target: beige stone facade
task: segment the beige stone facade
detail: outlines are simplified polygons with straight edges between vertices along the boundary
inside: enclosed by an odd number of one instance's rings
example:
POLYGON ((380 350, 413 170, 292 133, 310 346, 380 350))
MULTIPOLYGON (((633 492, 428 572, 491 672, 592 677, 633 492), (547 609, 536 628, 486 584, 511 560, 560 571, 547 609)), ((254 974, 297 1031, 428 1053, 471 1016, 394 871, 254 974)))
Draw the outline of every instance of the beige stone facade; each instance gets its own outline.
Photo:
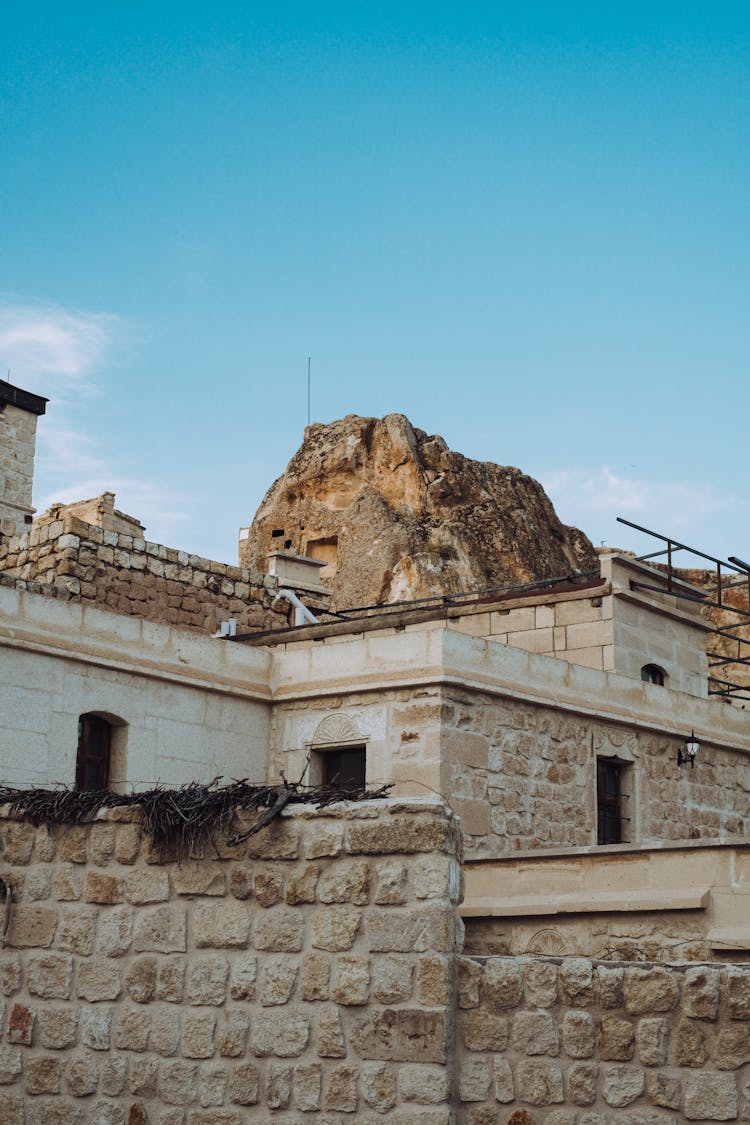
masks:
POLYGON ((0 538, 21 533, 27 529, 33 518, 32 495, 37 417, 45 412, 46 399, 22 390, 0 379, 0 538))
POLYGON ((388 801, 288 810, 281 820, 233 849, 222 835, 198 855, 157 856, 143 833, 138 808, 112 809, 87 826, 50 829, 0 817, 0 868, 14 890, 7 944, 0 955, 0 1120, 6 1125, 48 1122, 183 1125, 242 1125, 267 1121, 412 1125, 664 1125, 684 1121, 747 1121, 750 1110, 750 970, 747 966, 616 964, 561 956, 463 956, 460 917, 460 828, 446 805, 432 801, 388 801))

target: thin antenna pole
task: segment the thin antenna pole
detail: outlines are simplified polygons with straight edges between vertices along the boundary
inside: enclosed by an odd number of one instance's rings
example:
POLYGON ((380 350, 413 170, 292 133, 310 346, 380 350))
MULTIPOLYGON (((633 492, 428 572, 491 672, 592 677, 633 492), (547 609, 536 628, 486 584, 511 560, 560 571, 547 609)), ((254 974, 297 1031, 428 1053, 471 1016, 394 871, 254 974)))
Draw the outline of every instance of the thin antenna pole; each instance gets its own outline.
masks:
POLYGON ((311 357, 308 355, 307 362, 307 425, 311 425, 311 357))

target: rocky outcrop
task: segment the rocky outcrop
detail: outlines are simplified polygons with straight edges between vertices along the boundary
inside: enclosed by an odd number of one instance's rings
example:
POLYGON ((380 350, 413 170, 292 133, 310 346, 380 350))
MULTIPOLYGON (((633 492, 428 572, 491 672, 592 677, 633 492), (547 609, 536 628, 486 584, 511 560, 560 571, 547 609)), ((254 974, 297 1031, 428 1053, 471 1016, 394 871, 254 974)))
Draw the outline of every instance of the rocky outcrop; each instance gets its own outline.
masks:
POLYGON ((450 450, 443 439, 414 428, 404 415, 394 414, 378 419, 350 415, 339 421, 307 427, 303 444, 263 499, 246 539, 241 542, 241 565, 265 570, 268 552, 287 550, 326 561, 321 577, 332 589, 334 606, 341 608, 404 601, 448 593, 463 593, 557 577, 596 567, 596 556, 586 535, 561 523, 540 484, 515 468, 475 461, 450 450))

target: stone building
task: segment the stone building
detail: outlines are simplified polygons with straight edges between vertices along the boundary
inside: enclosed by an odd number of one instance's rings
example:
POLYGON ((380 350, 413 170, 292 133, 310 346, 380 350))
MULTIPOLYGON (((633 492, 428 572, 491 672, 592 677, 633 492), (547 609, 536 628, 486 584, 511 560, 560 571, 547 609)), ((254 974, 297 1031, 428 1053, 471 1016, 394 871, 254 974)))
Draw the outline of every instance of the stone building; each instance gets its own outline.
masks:
MULTIPOLYGON (((240 777, 260 783, 286 777, 394 784, 390 802, 291 814, 250 847, 197 856, 182 864, 150 854, 131 809, 61 835, 4 820, 0 874, 14 883, 10 946, 0 954, 7 1002, 0 1080, 9 1084, 14 1124, 64 1110, 62 1119, 200 1125, 268 1120, 392 1120, 400 1125, 598 1125, 612 1121, 746 1120, 750 1107, 748 1039, 750 923, 750 733, 747 712, 707 695, 706 625, 698 605, 667 590, 661 571, 612 552, 591 559, 571 531, 564 549, 587 566, 488 589, 346 611, 320 575, 331 560, 299 556, 282 540, 265 569, 230 567, 155 544, 105 496, 68 509, 60 506, 0 540, 0 762, 3 780, 15 786, 105 783, 114 790, 240 777)), ((432 574, 425 557, 399 573, 432 574)))

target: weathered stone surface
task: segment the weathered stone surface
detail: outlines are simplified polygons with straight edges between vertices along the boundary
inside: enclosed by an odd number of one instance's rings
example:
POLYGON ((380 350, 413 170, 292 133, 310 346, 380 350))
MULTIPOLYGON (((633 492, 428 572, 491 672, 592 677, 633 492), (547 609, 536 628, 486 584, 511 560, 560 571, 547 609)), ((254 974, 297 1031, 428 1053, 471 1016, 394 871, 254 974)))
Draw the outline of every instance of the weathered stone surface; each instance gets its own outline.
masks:
POLYGON ((84 884, 84 898, 87 902, 110 905, 120 902, 122 893, 122 880, 113 875, 96 871, 89 870, 86 874, 84 884))
POLYGON ((459 1097, 462 1102, 477 1102, 482 1101, 488 1096, 492 1075, 489 1059, 467 1056, 462 1061, 458 1077, 458 1089, 459 1097))
POLYGON ((232 895, 240 901, 244 901, 250 898, 253 893, 254 870, 252 864, 237 864, 232 867, 231 873, 229 879, 229 890, 232 895))
POLYGON ((330 1068, 328 1075, 328 1080, 324 1098, 324 1105, 327 1110, 331 1110, 348 1113, 353 1113, 357 1109, 358 1101, 358 1092, 357 1088, 358 1070, 355 1066, 341 1065, 330 1068))
POLYGON ((372 996, 381 1003, 398 1003, 404 1000, 408 1000, 412 994, 412 981, 414 973, 414 963, 409 957, 394 955, 371 957, 372 977, 372 996))
POLYGON ((734 1119, 738 1112, 738 1099, 736 1079, 732 1074, 703 1073, 686 1075, 684 1081, 684 1112, 687 1120, 696 1120, 721 1121, 734 1119))
POLYGON ((301 964, 299 990, 300 999, 311 1001, 322 1001, 329 999, 330 971, 330 962, 327 956, 322 953, 311 952, 303 956, 301 964))
POLYGON ((374 1063, 365 1063, 362 1067, 360 1080, 362 1096, 366 1104, 377 1113, 385 1114, 396 1105, 398 1097, 398 1090, 396 1074, 393 1068, 384 1064, 374 1063))
POLYGON ((243 1063, 232 1068, 229 1083, 229 1097, 232 1102, 243 1105, 252 1105, 258 1103, 260 1084, 260 1072, 254 1064, 243 1063))
POLYGON ((23 1003, 15 1003, 10 1011, 7 1028, 7 1039, 10 1044, 31 1045, 35 1020, 35 1013, 23 1003))
MULTIPOLYGON (((22 1054, 20 1048, 16 1047, 0 1047, 0 1085, 4 1086, 12 1084, 21 1073, 22 1069, 22 1054)), ((2 1096, 5 1097, 5 1091, 2 1096)))
POLYGON ((404 905, 407 900, 407 873, 406 866, 403 862, 396 860, 386 860, 378 866, 377 871, 374 900, 378 905, 404 905))
POLYGON ((480 986, 482 978, 482 969, 480 964, 465 957, 458 957, 457 962, 457 1003, 459 1008, 463 1009, 476 1008, 480 1003, 480 986))
POLYGON ((186 968, 184 959, 173 956, 157 961, 157 984, 156 995, 158 999, 174 1003, 181 1003, 183 999, 186 968))
POLYGON ((669 1025, 667 1020, 658 1018, 645 1018, 638 1021, 636 1036, 639 1060, 643 1066, 660 1066, 666 1064, 669 1035, 669 1025))
POLYGON ((135 905, 140 905, 167 901, 170 896, 169 876, 165 869, 154 867, 139 867, 130 872, 125 879, 125 893, 128 901, 135 905))
POLYGON ((319 1110, 321 1098, 322 1076, 321 1066, 317 1064, 295 1066, 293 1074, 293 1103, 296 1110, 303 1112, 311 1112, 319 1110))
POLYGON ((613 1107, 620 1108, 630 1104, 638 1098, 644 1090, 645 1080, 644 1072, 640 1068, 629 1066, 609 1066, 602 1069, 602 1094, 607 1104, 613 1107))
MULTIPOLYGON (((285 877, 283 872, 266 868, 262 868, 253 872, 253 893, 258 904, 263 907, 270 907, 279 902, 283 896, 285 877)), ((238 894, 238 898, 244 897, 238 894)))
POLYGON ((139 912, 134 923, 133 948, 136 952, 159 952, 163 953, 184 952, 186 948, 187 917, 184 907, 166 905, 139 912))
POLYGON ((232 1058, 240 1057, 245 1054, 246 1045, 250 1022, 248 1014, 240 1009, 225 1009, 219 1014, 219 1025, 217 1029, 217 1048, 221 1056, 232 1058))
POLYGON ((571 1057, 580 1059, 591 1057, 594 1053, 596 1033, 594 1021, 588 1012, 576 1010, 570 1010, 564 1014, 562 1029, 563 1046, 566 1054, 571 1057))
POLYGON ((308 864, 303 870, 297 873, 290 875, 287 881, 285 897, 288 904, 293 905, 298 905, 316 902, 317 896, 317 886, 319 874, 319 866, 314 864, 308 864))
POLYGON ((192 910, 193 935, 197 948, 246 948, 249 942, 252 914, 241 902, 224 901, 218 906, 213 903, 197 903, 192 910))
POLYGON ((599 1069, 597 1064, 592 1062, 576 1062, 569 1067, 567 1075, 567 1088, 570 1101, 577 1106, 589 1106, 596 1100, 598 1073, 599 1069))
POLYGON ((514 961, 494 958, 486 964, 482 985, 482 995, 488 1007, 492 1010, 502 1010, 517 1007, 522 999, 523 987, 520 969, 514 961))
MULTIPOLYGON (((131 1094, 143 1098, 152 1098, 156 1092, 158 1073, 158 1061, 150 1056, 136 1056, 128 1059, 128 1089, 131 1094)), ((132 1102, 129 1111, 129 1116, 136 1117, 146 1123, 146 1113, 141 1102, 132 1102)))
POLYGON ((453 962, 450 956, 439 954, 423 954, 417 958, 416 973, 416 986, 415 991, 418 1002, 428 1007, 446 1006, 452 999, 454 986, 453 977, 453 962))
POLYGON ((697 1022, 684 1018, 679 1021, 673 1036, 675 1062, 678 1066, 691 1067, 701 1067, 705 1062, 708 1056, 705 1031, 702 1025, 697 1022))
POLYGON ((203 1059, 212 1057, 215 1049, 214 1041, 216 1025, 216 1016, 215 1012, 201 1013, 187 1011, 182 1018, 181 1049, 184 1057, 188 1058, 203 1059))
POLYGON ((613 1016, 602 1017, 601 1026, 600 1055, 603 1060, 616 1061, 629 1061, 633 1057, 635 1046, 635 1029, 632 1021, 613 1016))
POLYGON ((274 952, 298 952, 303 948, 305 923, 302 912, 287 906, 278 906, 256 914, 252 922, 252 941, 256 949, 274 952))
MULTIPOLYGON (((361 910, 353 905, 342 904, 321 907, 316 911, 313 920, 313 933, 312 942, 314 947, 333 952, 339 952, 351 949, 361 922, 361 910)), ((372 944, 372 938, 369 945, 374 951, 380 947, 372 944)))
POLYGON ((286 1004, 291 997, 293 993, 299 970, 299 963, 297 958, 291 958, 285 955, 276 955, 265 959, 262 966, 258 988, 258 995, 262 1006, 270 1006, 286 1004))
POLYGON ((47 1049, 62 1049, 74 1046, 77 1039, 77 1034, 79 1014, 77 1007, 67 1007, 47 1006, 40 1009, 37 1020, 38 1039, 39 1045, 47 1049))
POLYGON ((125 972, 124 981, 125 988, 131 999, 138 1003, 147 1003, 154 999, 156 994, 157 972, 157 959, 153 956, 145 956, 132 961, 125 972))
POLYGON ((99 1078, 99 1063, 96 1057, 86 1052, 68 1057, 65 1066, 65 1086, 67 1091, 78 1097, 84 1097, 95 1092, 98 1086, 99 1078))
POLYGON ((461 1022, 463 1042, 466 1048, 471 1051, 483 1051, 502 1052, 506 1050, 509 1038, 509 1020, 507 1016, 481 1010, 470 1010, 464 1014, 461 1022))
POLYGON ((673 1010, 679 1000, 679 990, 674 975, 666 968, 655 967, 650 969, 628 969, 625 974, 624 995, 626 1009, 629 1013, 639 1015, 667 1012, 673 1010))
POLYGON ((197 1099, 197 1077, 198 1069, 196 1064, 179 1060, 164 1060, 159 1066, 159 1081, 158 1088, 161 1099, 168 1104, 175 1105, 192 1105, 197 1099))
POLYGON ((594 993, 593 967, 590 961, 584 958, 571 957, 564 960, 560 967, 560 983, 564 996, 571 1002, 581 1006, 586 1006, 593 1001, 594 993))
POLYGON ((398 852, 409 854, 421 852, 444 851, 453 852, 455 848, 455 824, 432 817, 415 815, 403 816, 393 815, 387 820, 375 820, 350 823, 346 831, 346 850, 353 854, 377 855, 398 852))
POLYGON ((515 1094, 515 1088, 512 1070, 510 1064, 506 1058, 498 1056, 494 1061, 494 1095, 496 1100, 501 1103, 508 1103, 514 1100, 515 1094))
POLYGON ((300 1055, 309 1041, 310 1033, 310 1019, 304 1011, 287 1007, 280 1011, 266 1012, 258 1012, 253 1019, 251 1029, 251 1045, 254 1054, 260 1057, 275 1055, 282 1058, 292 1058, 300 1055))
POLYGON ((113 1014, 113 1008, 98 1004, 92 1007, 84 1006, 81 1013, 80 1026, 81 1044, 94 1050, 103 1051, 109 1050, 111 1038, 111 1029, 113 1014))
POLYGON ((731 965, 727 970, 727 984, 728 1012, 731 1019, 750 1019, 750 969, 736 967, 731 965))
POLYGON ((736 1069, 750 1060, 750 1025, 744 1024, 733 1024, 719 1031, 717 1039, 716 1064, 719 1069, 727 1070, 736 1069))
POLYGON ((515 1069, 516 1089, 516 1096, 531 1105, 540 1106, 561 1103, 563 1099, 563 1080, 561 1068, 557 1064, 541 1059, 525 1058, 519 1061, 515 1069))
POLYGON ((6 948, 3 952, 3 956, 0 960, 0 995, 11 996, 21 988, 22 978, 21 958, 19 954, 11 952, 6 948))
POLYGON ((454 942, 453 913, 449 907, 431 905, 402 912, 377 910, 369 910, 366 915, 366 929, 369 947, 374 952, 423 952, 429 950, 451 950, 454 942))
POLYGON ((370 976, 369 957, 341 956, 335 959, 332 983, 331 997, 336 1003, 346 1006, 364 1005, 368 1002, 370 989, 370 976))
POLYGON ((347 860, 330 867, 320 878, 318 886, 318 899, 324 903, 352 903, 358 905, 366 905, 369 898, 370 876, 370 865, 365 861, 347 860))
POLYGON ((59 1058, 48 1056, 26 1058, 24 1068, 24 1080, 26 1093, 31 1095, 50 1094, 60 1093, 62 1064, 59 1058))
POLYGON ((121 969, 117 963, 105 958, 94 958, 81 962, 78 968, 77 979, 77 995, 84 1000, 95 1002, 118 999, 122 989, 121 976, 121 969))
POLYGON ((675 1109, 679 1108, 681 1099, 681 1079, 669 1073, 657 1071, 649 1074, 647 1082, 649 1095, 654 1104, 662 1107, 675 1109))
POLYGON ((255 993, 257 978, 257 958, 253 955, 245 954, 233 959, 231 970, 230 993, 231 998, 236 1001, 253 999, 255 993))
POLYGON ((359 1020, 356 1027, 356 1051, 364 1059, 391 1061, 444 1062, 447 1048, 447 1031, 444 1013, 427 1011, 419 1009, 375 1009, 370 1011, 359 1020))
POLYGON ((123 956, 129 949, 132 942, 134 913, 131 906, 118 906, 104 914, 100 914, 96 940, 96 952, 111 957, 123 956))
POLYGON ((57 912, 54 908, 42 906, 35 906, 18 903, 11 913, 11 921, 8 937, 8 945, 17 948, 49 948, 52 943, 58 920, 57 912))
POLYGON ((54 943, 56 949, 76 953, 82 956, 90 956, 94 950, 98 912, 95 907, 83 907, 79 906, 61 908, 54 943))
POLYGON ((414 429, 405 416, 396 414, 380 419, 351 416, 327 425, 308 426, 303 445, 262 501, 242 550, 242 563, 256 570, 264 570, 267 554, 278 547, 278 530, 296 553, 317 553, 333 564, 334 602, 341 607, 417 598, 557 576, 594 564, 593 548, 583 534, 562 526, 540 485, 515 469, 470 460, 449 450, 442 438, 414 429))
POLYGON ((704 967, 687 969, 684 977, 682 991, 682 1005, 685 1015, 693 1017, 713 1020, 717 1018, 720 992, 720 974, 718 969, 711 969, 704 967))
POLYGON ((206 860, 182 863, 171 872, 171 880, 174 891, 180 895, 192 895, 223 896, 226 891, 226 877, 224 871, 219 865, 206 860))
POLYGON ((318 1043, 317 1052, 320 1058, 344 1058, 347 1052, 343 1026, 338 1008, 334 1006, 326 1006, 320 1011, 318 1021, 318 1043))
POLYGON ((147 1050, 151 1021, 151 1012, 138 1008, 130 1008, 122 1006, 117 1012, 113 1023, 112 1040, 115 1047, 122 1050, 141 1052, 147 1050))
MULTIPOLYGON (((184 996, 189 1005, 219 1005, 225 1002, 230 968, 228 960, 222 956, 195 956, 190 959, 186 973, 184 996)), ((240 998, 233 995, 233 999, 240 998)))
POLYGON ((556 1002, 558 994, 558 982, 559 974, 557 965, 551 962, 539 961, 527 964, 524 968, 524 988, 527 1003, 531 1006, 544 1007, 549 1008, 556 1002))
MULTIPOLYGON (((555 1056, 559 1053, 559 1038, 555 1022, 549 1012, 518 1011, 512 1018, 511 1043, 514 1050, 529 1055, 540 1055, 547 1054, 555 1056)), ((470 1012, 466 1018, 470 1018, 470 1012)))
POLYGON ((159 1055, 167 1057, 174 1055, 177 1051, 180 1040, 180 1012, 174 1006, 157 1006, 152 1011, 152 1018, 149 1041, 149 1049, 159 1055))
POLYGON ((26 976, 28 990, 33 995, 46 999, 56 998, 65 999, 71 995, 73 968, 73 960, 70 955, 50 953, 27 957, 26 976))

